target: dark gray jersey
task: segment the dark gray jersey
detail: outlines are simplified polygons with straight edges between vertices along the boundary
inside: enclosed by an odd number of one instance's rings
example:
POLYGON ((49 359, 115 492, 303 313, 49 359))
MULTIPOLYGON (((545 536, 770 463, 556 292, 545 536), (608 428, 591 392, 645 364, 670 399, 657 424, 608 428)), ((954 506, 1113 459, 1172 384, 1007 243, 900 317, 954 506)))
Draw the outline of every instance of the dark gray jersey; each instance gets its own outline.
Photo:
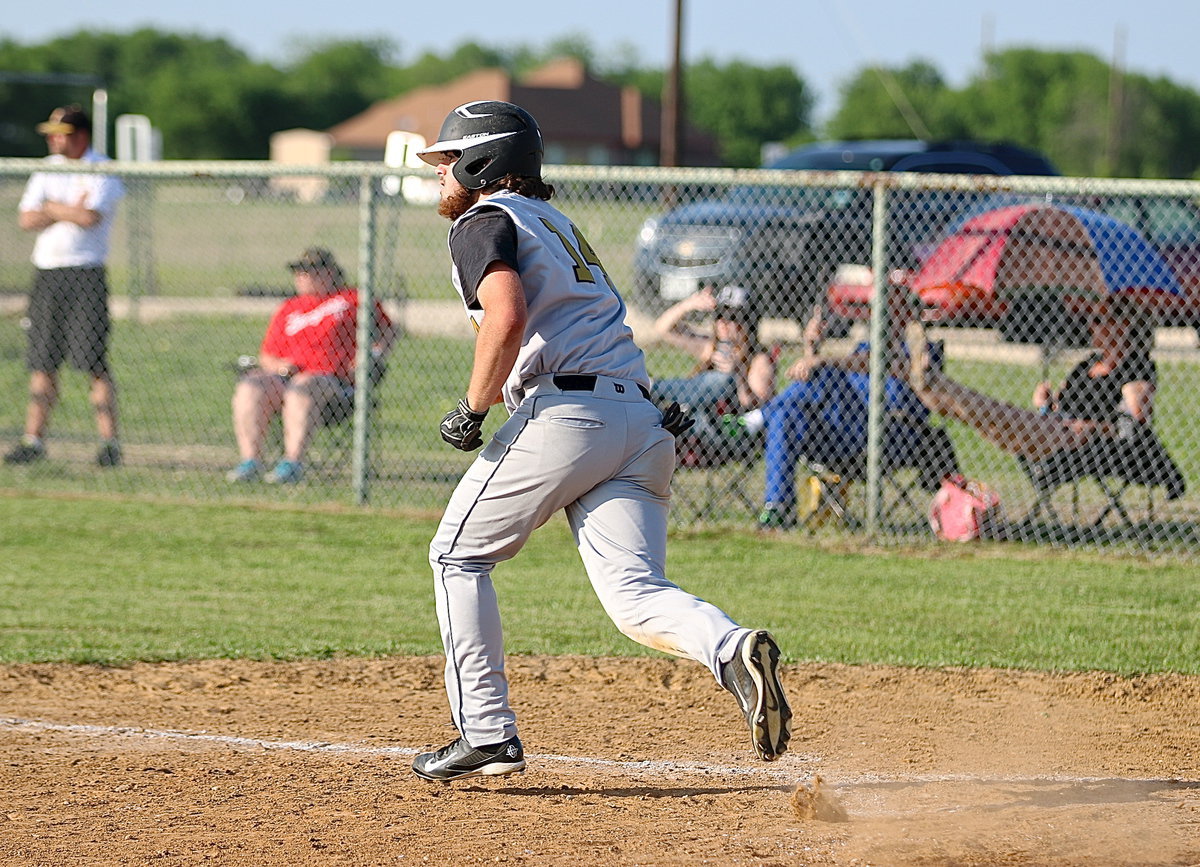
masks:
MULTIPOLYGON (((498 208, 509 216, 517 231, 516 265, 526 293, 528 320, 521 350, 503 390, 505 404, 511 413, 522 400, 522 383, 545 373, 573 373, 602 375, 649 385, 644 357, 625 321, 626 307, 594 252, 572 222, 548 202, 503 191, 487 197, 460 217, 451 229, 451 234, 483 209, 498 208)), ((464 288, 458 264, 453 265, 453 283, 477 328, 484 314, 474 299, 476 286, 464 288)))

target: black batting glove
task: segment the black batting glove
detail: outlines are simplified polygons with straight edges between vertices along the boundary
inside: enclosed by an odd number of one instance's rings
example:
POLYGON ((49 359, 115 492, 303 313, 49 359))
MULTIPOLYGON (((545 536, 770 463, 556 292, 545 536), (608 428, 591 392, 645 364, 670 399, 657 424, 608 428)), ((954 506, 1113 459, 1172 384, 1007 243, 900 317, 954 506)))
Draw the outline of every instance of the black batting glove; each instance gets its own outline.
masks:
POLYGON ((469 452, 480 448, 483 443, 481 428, 488 411, 477 412, 471 409, 465 398, 461 398, 456 407, 445 415, 440 424, 440 432, 442 439, 457 449, 469 452))
POLYGON ((674 402, 662 411, 662 419, 661 426, 675 437, 679 437, 694 426, 695 420, 683 410, 677 402, 674 402))

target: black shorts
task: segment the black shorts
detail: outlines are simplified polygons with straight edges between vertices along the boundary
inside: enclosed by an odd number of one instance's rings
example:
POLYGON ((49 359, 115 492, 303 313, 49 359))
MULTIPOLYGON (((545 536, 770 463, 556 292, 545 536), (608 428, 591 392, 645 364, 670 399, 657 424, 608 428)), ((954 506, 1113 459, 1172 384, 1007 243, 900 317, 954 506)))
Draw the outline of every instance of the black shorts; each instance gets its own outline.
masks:
POLYGON ((29 321, 27 365, 31 371, 54 372, 66 358, 79 370, 97 376, 108 374, 107 346, 110 329, 109 307, 105 267, 42 268, 36 271, 28 308, 29 321))

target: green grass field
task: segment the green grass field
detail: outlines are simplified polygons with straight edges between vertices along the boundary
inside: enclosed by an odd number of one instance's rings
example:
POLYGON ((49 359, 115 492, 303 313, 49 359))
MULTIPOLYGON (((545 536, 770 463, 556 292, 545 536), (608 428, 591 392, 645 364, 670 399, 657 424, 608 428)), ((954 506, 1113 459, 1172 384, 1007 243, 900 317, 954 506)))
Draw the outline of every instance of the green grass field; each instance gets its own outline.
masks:
MULTIPOLYGON (((103 663, 221 657, 294 658, 439 652, 426 551, 437 520, 432 514, 167 502, 115 496, 87 497, 46 496, 0 491, 4 555, 0 564, 0 662, 62 661, 103 663)), ((673 534, 669 572, 680 584, 728 610, 738 621, 775 630, 790 659, 924 666, 991 666, 1049 670, 1104 670, 1118 672, 1200 672, 1200 591, 1193 566, 1144 562, 1012 545, 878 551, 816 545, 804 533, 773 538, 729 531, 673 534)), ((500 566, 495 575, 506 624, 509 652, 523 654, 651 655, 616 632, 593 597, 561 520, 542 529, 516 561, 500 566)))

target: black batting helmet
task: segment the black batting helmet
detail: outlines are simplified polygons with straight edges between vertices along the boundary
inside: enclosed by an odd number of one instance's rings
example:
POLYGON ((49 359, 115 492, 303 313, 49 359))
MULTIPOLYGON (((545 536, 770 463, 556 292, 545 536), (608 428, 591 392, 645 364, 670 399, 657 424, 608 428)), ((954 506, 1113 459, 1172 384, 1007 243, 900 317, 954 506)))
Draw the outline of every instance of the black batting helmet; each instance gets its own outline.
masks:
POLYGON ((428 164, 437 165, 440 154, 453 151, 461 154, 451 171, 462 187, 472 190, 482 189, 510 174, 540 178, 543 155, 542 137, 536 121, 528 112, 516 105, 502 101, 483 100, 467 103, 456 108, 445 119, 436 142, 419 151, 418 155, 428 164))

